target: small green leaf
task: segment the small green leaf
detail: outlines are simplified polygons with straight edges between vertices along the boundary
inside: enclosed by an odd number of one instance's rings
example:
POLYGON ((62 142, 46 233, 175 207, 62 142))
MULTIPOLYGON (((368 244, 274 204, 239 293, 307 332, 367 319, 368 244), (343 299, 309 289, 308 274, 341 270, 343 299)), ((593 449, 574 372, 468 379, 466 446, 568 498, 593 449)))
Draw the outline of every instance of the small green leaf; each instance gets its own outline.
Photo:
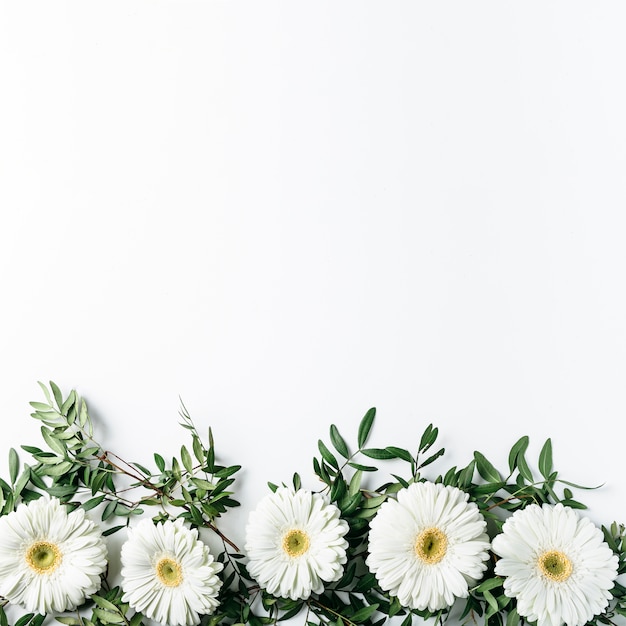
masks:
POLYGON ((377 471, 378 468, 374 466, 369 466, 354 462, 349 462, 348 465, 353 468, 361 471, 368 472, 373 472, 377 471))
POLYGON ((55 465, 48 465, 45 470, 47 475, 53 477, 58 477, 68 473, 73 467, 72 463, 68 461, 63 461, 55 465))
POLYGON ((325 461, 330 465, 336 469, 340 468, 339 467, 338 463, 335 457, 328 449, 321 439, 318 442, 318 447, 321 454, 325 461))
POLYGON ((552 439, 548 438, 543 446, 539 456, 538 467, 540 472, 544 478, 548 479, 552 472, 553 461, 552 456, 552 447, 551 440, 552 439))
POLYGON ((118 607, 111 602, 97 595, 93 595, 91 598, 100 608, 114 612, 118 612, 118 607))
POLYGON ((520 619, 516 609, 513 607, 507 612, 506 626, 518 626, 520 619))
POLYGON ((104 495, 100 495, 92 498, 83 503, 82 508, 86 511, 90 510, 102 503, 105 497, 104 495))
POLYGON ((393 454, 395 458, 398 458, 403 460, 409 462, 413 461, 413 458, 409 452, 405 449, 393 446, 387 446, 386 449, 389 453, 393 454))
POLYGON ((336 450, 345 458, 349 458, 349 451, 346 442, 340 434, 336 426, 333 423, 330 427, 330 435, 331 441, 336 450))
POLYGON ((159 471, 162 472, 165 470, 165 461, 163 457, 159 454, 158 453, 154 453, 154 457, 155 463, 159 471))
POLYGON ((10 448, 9 453, 9 465, 10 481, 13 486, 16 480, 19 473, 19 458, 17 453, 14 448, 10 448))
POLYGON ((442 448, 429 457, 419 465, 419 468, 423 468, 437 460, 440 457, 445 453, 445 448, 442 448))
POLYGON ((89 417, 86 403, 83 401, 81 401, 79 415, 79 424, 82 429, 89 420, 89 417))
POLYGON ((193 464, 191 456, 184 444, 181 448, 181 460, 184 467, 189 474, 193 473, 193 464))
POLYGON ((114 515, 117 507, 117 501, 109 501, 105 507, 102 513, 101 518, 103 522, 110 518, 114 515))
MULTIPOLYGON (((49 381, 49 384, 54 396, 54 398, 58 408, 60 409, 63 404, 63 396, 61 391, 59 387, 53 381, 49 381)), ((47 398, 50 403, 49 394, 46 393, 47 398)))
POLYGON ((55 618, 57 621, 68 626, 80 626, 82 622, 78 619, 73 617, 67 616, 60 616, 55 618))
POLYGON ((66 453, 65 447, 59 440, 55 438, 50 430, 44 426, 42 426, 41 431, 43 439, 51 450, 59 455, 59 456, 64 457, 66 453))
POLYGON ((432 424, 429 424, 425 430, 421 438, 419 446, 419 451, 424 452, 434 444, 438 435, 438 428, 433 426, 432 424))
POLYGON ((366 606, 356 611, 353 615, 349 617, 349 621, 353 623, 359 623, 363 622, 367 620, 378 610, 379 604, 375 603, 368 606, 366 606))
POLYGON ((352 477, 349 484, 349 488, 348 492, 351 497, 359 493, 363 474, 362 470, 357 470, 352 477))
POLYGON ((212 483, 208 481, 198 478, 193 477, 189 481, 197 487, 206 491, 210 491, 214 490, 216 486, 212 483))
POLYGON ((376 413, 376 409, 373 407, 368 410, 362 419, 359 425, 358 432, 357 442, 360 450, 366 442, 368 438, 372 428, 376 413))
POLYGON ((503 579, 498 577, 494 577, 485 580, 474 589, 475 592, 481 593, 485 591, 490 590, 503 585, 503 579))
POLYGON ((476 467, 481 477, 488 482, 492 482, 494 483, 503 481, 499 473, 493 465, 487 459, 482 453, 475 451, 474 454, 474 458, 476 462, 476 467))
POLYGON ((192 437, 192 448, 195 456, 199 463, 203 464, 205 459, 204 456, 204 452, 201 441, 197 435, 193 434, 192 437))
POLYGON ((524 455, 528 447, 529 443, 529 436, 523 436, 513 445, 510 452, 508 461, 509 465, 509 470, 512 474, 517 465, 518 457, 524 455))
POLYGON ((361 452, 365 456, 379 460, 388 460, 396 458, 395 454, 387 449, 381 448, 370 448, 366 449, 362 449, 361 452))
POLYGON ((493 595, 490 591, 487 590, 483 592, 483 595, 485 599, 489 605, 493 613, 497 613, 499 609, 497 601, 493 595))

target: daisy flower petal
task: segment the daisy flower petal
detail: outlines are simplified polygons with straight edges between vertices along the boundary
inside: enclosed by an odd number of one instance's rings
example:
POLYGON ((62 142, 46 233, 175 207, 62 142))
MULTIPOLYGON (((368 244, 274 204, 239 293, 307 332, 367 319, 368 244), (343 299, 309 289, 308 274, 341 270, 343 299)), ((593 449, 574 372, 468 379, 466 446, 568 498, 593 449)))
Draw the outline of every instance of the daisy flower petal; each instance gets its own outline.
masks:
POLYGON ((167 626, 193 626, 199 623, 201 615, 212 614, 218 605, 217 596, 222 584, 217 575, 223 568, 222 564, 215 561, 208 548, 198 537, 198 530, 184 527, 183 520, 169 521, 156 525, 148 518, 128 530, 129 536, 121 551, 123 600, 147 617, 167 626))
POLYGON ((107 562, 107 551, 100 529, 87 518, 83 509, 77 509, 68 513, 57 498, 41 498, 26 504, 20 504, 15 511, 0 518, 0 595, 12 603, 20 605, 28 611, 42 614, 72 610, 83 603, 85 599, 99 590, 107 562))
POLYGON ((412 609, 436 611, 451 606, 457 597, 467 597, 469 585, 479 579, 486 568, 489 544, 485 522, 475 503, 468 503, 468 494, 454 487, 426 482, 413 484, 399 492, 397 500, 386 500, 370 524, 368 566, 375 575, 382 589, 397 597, 403 606, 412 609))
POLYGON ((313 593, 322 593, 325 582, 333 582, 342 577, 348 543, 344 538, 349 529, 347 523, 341 519, 339 509, 320 494, 304 490, 292 491, 286 488, 280 488, 265 497, 250 515, 246 530, 246 551, 249 557, 248 570, 252 577, 270 594, 295 600, 308 598, 313 593))
POLYGON ((590 520, 580 517, 576 511, 559 503, 555 505, 531 505, 514 513, 504 524, 502 531, 493 541, 493 551, 500 557, 495 569, 496 574, 505 576, 504 589, 506 595, 517 599, 517 612, 539 626, 582 626, 604 610, 612 596, 610 592, 617 574, 618 558, 604 541, 602 533, 590 520))

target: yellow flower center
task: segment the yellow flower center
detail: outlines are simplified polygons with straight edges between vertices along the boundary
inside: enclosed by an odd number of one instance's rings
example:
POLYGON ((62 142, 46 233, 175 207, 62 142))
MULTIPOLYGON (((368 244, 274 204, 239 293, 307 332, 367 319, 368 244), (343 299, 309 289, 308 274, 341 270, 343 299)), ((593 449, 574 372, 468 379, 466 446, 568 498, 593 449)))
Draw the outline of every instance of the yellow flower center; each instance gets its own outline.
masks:
POLYGON ((571 561, 564 553, 554 550, 544 552, 539 558, 537 562, 542 573, 551 580, 558 582, 562 582, 568 579, 572 573, 573 569, 571 561))
POLYGON ((289 530, 284 536, 282 543, 283 550, 291 557, 300 557, 308 551, 310 544, 309 538, 306 532, 298 529, 289 530))
POLYGON ((28 550, 25 556, 26 561, 30 568, 38 574, 52 573, 60 564, 62 560, 62 556, 60 550, 55 544, 45 541, 39 541, 32 544, 28 550))
POLYGON ((156 572, 159 579, 165 586, 172 587, 176 587, 180 585, 183 579, 181 566, 178 562, 169 558, 165 557, 160 559, 156 566, 156 572))
POLYGON ((442 531, 434 527, 423 530, 417 537, 415 544, 415 554, 422 562, 429 565, 438 563, 443 559, 446 553, 448 541, 446 536, 442 531))

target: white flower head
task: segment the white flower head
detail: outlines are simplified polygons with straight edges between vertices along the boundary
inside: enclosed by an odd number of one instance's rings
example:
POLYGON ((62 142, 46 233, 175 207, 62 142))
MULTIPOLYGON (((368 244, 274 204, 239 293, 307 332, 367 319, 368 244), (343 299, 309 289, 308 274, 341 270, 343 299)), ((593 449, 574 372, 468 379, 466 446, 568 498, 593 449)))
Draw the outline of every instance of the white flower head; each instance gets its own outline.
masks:
POLYGON ((397 500, 387 500, 370 523, 368 567, 375 575, 382 589, 397 597, 402 606, 413 609, 435 611, 451 606, 456 598, 468 597, 468 585, 479 579, 487 566, 489 541, 485 531, 486 523, 476 505, 468 502, 468 494, 454 487, 425 482, 412 484, 398 493, 397 500))
POLYGON ((280 488, 265 497, 250 515, 246 530, 246 543, 245 548, 249 558, 248 571, 257 582, 272 595, 294 599, 306 599, 313 593, 322 593, 325 582, 334 582, 342 576, 348 544, 344 538, 350 527, 340 518, 340 510, 320 494, 304 490, 292 491, 286 488, 280 488))
POLYGON ((537 621, 538 626, 581 626, 605 609, 612 595, 609 590, 613 587, 617 573, 618 559, 603 539, 602 532, 589 520, 578 515, 576 511, 559 503, 555 505, 531 505, 517 511, 505 522, 502 532, 493 539, 493 551, 500 556, 495 568, 496 574, 505 576, 504 589, 506 595, 517 599, 517 613, 531 621, 537 621))
POLYGON ((83 508, 68 512, 58 499, 44 497, 26 504, 20 504, 15 511, 0 518, 0 595, 12 603, 20 605, 28 611, 41 614, 73 610, 99 589, 107 563, 107 551, 100 529, 86 517, 83 508))
POLYGON ((129 537, 121 549, 123 600, 147 617, 167 626, 192 626, 199 623, 201 615, 213 613, 218 604, 217 596, 222 584, 217 575, 223 568, 222 564, 215 561, 207 546, 198 537, 198 530, 184 527, 183 520, 169 521, 156 525, 149 519, 144 519, 133 528, 129 528, 129 537))

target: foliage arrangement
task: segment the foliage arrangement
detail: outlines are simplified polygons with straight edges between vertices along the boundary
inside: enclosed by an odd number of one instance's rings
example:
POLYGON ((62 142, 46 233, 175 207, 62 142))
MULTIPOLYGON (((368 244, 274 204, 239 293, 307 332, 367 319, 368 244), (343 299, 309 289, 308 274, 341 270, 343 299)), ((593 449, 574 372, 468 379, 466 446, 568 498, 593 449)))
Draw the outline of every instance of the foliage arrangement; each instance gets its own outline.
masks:
POLYGON ((478 450, 466 466, 445 468, 427 479, 445 452, 437 447, 438 429, 429 424, 413 448, 367 446, 377 413, 371 408, 361 420, 353 446, 331 424, 328 441, 318 441, 319 456, 313 459, 313 472, 320 482, 317 492, 305 490, 297 473, 287 485, 272 484, 247 523, 245 548, 238 548, 222 531, 222 517, 239 504, 235 497, 236 475, 241 465, 221 466, 210 428, 204 441, 183 404, 179 415, 190 440, 175 457, 155 452, 147 464, 125 461, 99 443, 85 401, 73 390, 66 397, 54 382, 42 387, 45 402, 32 402, 32 417, 41 422, 42 446, 22 445, 33 460, 21 466, 17 451, 9 450, 9 480, 0 479, 0 626, 8 626, 7 604, 22 607, 14 626, 41 626, 48 616, 68 626, 140 625, 156 622, 169 626, 233 624, 269 625, 298 616, 300 623, 330 626, 381 626, 388 620, 406 626, 426 620, 441 624, 451 617, 460 623, 490 626, 612 624, 626 616, 626 589, 617 578, 626 571, 626 530, 616 522, 598 529, 578 511, 585 508, 571 490, 581 487, 561 479, 553 464, 551 440, 544 442, 535 469, 527 462, 528 436, 521 437, 511 448, 506 469, 500 471, 478 450), (122 532, 126 539, 119 556, 107 553, 106 536, 122 532), (202 541, 198 531, 214 533, 222 547, 215 555, 202 541), (114 558, 122 562, 121 580, 110 581, 106 563, 114 558))

